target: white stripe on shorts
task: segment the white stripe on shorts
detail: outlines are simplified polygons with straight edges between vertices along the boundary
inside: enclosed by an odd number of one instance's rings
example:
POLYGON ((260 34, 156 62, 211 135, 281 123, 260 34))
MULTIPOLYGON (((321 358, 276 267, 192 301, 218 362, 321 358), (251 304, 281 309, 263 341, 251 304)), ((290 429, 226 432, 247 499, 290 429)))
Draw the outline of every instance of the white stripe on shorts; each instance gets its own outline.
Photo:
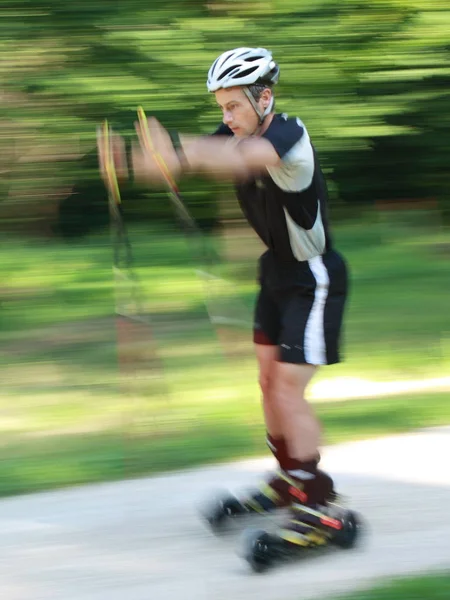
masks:
POLYGON ((310 269, 316 281, 316 287, 314 297, 314 301, 306 325, 305 331, 304 348, 305 358, 308 364, 321 365, 327 364, 324 328, 324 316, 325 306, 328 294, 329 284, 329 278, 328 273, 321 256, 317 256, 307 261, 310 269))

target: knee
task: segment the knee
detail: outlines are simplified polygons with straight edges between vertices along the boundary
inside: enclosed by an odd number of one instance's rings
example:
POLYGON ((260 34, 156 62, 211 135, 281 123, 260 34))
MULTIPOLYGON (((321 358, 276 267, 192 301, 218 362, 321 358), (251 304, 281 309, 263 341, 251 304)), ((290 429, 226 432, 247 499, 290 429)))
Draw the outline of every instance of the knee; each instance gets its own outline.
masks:
POLYGON ((304 388, 299 383, 297 378, 284 375, 277 377, 274 387, 273 392, 274 401, 278 409, 287 416, 294 413, 305 412, 308 410, 308 405, 304 397, 304 388))

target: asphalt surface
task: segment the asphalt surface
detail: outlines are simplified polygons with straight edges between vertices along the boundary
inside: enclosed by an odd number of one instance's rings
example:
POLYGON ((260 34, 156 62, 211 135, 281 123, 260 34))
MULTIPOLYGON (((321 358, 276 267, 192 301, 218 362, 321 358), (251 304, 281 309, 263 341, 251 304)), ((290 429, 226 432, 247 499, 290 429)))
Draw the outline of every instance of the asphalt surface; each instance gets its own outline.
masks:
MULTIPOLYGON (((359 547, 351 550, 332 549, 323 553, 307 554, 300 560, 260 575, 252 573, 241 555, 242 527, 234 527, 226 537, 215 537, 204 525, 198 511, 218 487, 241 490, 259 479, 273 464, 271 459, 253 460, 148 478, 5 499, 0 502, 0 598, 7 600, 211 600, 265 600, 310 599, 368 586, 384 578, 437 569, 450 570, 450 426, 407 435, 347 444, 323 449, 323 464, 334 476, 340 491, 349 498, 348 505, 361 513, 368 527, 359 547)), ((275 522, 266 519, 249 521, 247 525, 273 527, 275 522)))

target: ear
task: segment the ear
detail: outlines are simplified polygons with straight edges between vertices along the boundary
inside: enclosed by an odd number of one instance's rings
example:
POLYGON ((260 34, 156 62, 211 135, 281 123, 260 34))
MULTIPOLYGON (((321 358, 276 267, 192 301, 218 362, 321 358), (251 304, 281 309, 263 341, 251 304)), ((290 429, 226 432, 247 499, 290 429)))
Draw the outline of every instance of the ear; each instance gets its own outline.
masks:
POLYGON ((261 95, 261 99, 263 103, 263 106, 266 107, 269 105, 271 97, 272 97, 272 90, 269 88, 265 88, 262 93, 261 95))

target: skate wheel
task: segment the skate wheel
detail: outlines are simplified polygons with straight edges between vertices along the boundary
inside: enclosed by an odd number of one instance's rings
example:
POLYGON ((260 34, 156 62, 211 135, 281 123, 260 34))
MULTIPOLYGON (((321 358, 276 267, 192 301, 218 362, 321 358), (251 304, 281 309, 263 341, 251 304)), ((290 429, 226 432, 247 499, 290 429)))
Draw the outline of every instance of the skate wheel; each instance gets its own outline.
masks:
POLYGON ((244 557, 251 567, 254 572, 260 573, 265 571, 271 567, 276 557, 276 548, 277 544, 275 538, 267 532, 263 530, 249 530, 244 533, 244 557))
POLYGON ((222 495, 219 496, 205 508, 202 512, 203 517, 214 532, 220 532, 226 527, 227 520, 245 512, 239 501, 233 495, 222 495))
POLYGON ((359 536, 361 525, 360 517, 354 512, 350 511, 342 518, 342 529, 333 537, 333 543, 342 548, 347 549, 354 547, 359 536))

